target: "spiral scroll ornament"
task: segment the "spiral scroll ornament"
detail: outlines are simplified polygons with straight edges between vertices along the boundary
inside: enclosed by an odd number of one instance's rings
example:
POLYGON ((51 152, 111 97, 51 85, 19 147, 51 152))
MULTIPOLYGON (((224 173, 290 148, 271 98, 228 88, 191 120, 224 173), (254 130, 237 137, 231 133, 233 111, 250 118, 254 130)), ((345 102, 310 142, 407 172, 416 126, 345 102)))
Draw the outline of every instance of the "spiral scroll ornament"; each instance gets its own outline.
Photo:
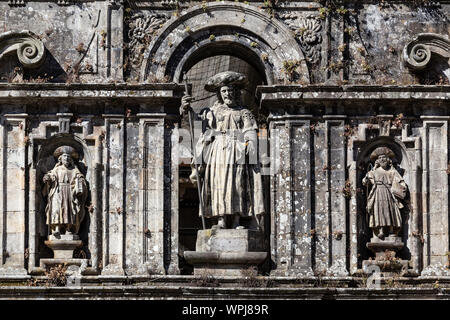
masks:
POLYGON ((405 66, 414 71, 420 71, 429 67, 432 63, 432 55, 436 55, 447 58, 450 58, 450 41, 447 36, 431 33, 423 33, 415 36, 412 41, 405 46, 403 52, 403 59, 405 66))
POLYGON ((40 66, 44 60, 45 49, 43 44, 40 40, 31 39, 25 41, 19 45, 17 52, 18 58, 24 67, 33 68, 40 66))
POLYGON ((407 66, 413 69, 417 70, 421 70, 425 68, 427 68, 426 67, 430 61, 431 57, 431 52, 428 46, 423 44, 417 44, 412 47, 412 48, 409 53, 406 57, 406 62, 407 66))
POLYGON ((20 32, 7 32, 3 34, 0 34, 0 59, 7 55, 12 54, 16 52, 19 62, 26 68, 37 68, 45 61, 45 46, 39 38, 29 31, 22 31, 20 32))

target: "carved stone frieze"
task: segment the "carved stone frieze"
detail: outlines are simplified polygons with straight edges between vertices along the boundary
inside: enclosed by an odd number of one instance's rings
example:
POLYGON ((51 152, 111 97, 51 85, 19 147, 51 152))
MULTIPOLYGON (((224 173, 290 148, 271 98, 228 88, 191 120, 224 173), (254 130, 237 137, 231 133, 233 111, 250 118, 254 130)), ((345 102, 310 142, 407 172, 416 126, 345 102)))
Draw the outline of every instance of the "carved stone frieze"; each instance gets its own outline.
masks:
POLYGON ((281 13, 277 16, 288 25, 290 29, 294 31, 297 41, 299 42, 308 62, 312 64, 317 64, 320 60, 320 46, 322 42, 322 37, 321 33, 322 27, 320 18, 314 15, 310 14, 306 16, 301 16, 297 13, 281 13))
POLYGON ((160 4, 167 6, 175 6, 179 4, 180 3, 185 2, 182 0, 164 0, 160 2, 162 3, 160 4))
POLYGON ((156 31, 161 28, 168 19, 170 18, 163 14, 149 13, 141 13, 134 14, 129 21, 129 32, 128 30, 129 42, 128 46, 129 48, 129 55, 130 61, 134 66, 138 66, 142 63, 143 55, 145 49, 150 43, 156 31))
MULTIPOLYGON (((28 2, 27 0, 8 0, 8 5, 12 7, 19 7, 26 6, 28 2)), ((55 2, 60 6, 67 6, 72 4, 73 2, 73 0, 56 0, 55 2)))
POLYGON ((8 3, 8 5, 13 7, 18 6, 25 6, 26 4, 25 0, 9 0, 8 3))

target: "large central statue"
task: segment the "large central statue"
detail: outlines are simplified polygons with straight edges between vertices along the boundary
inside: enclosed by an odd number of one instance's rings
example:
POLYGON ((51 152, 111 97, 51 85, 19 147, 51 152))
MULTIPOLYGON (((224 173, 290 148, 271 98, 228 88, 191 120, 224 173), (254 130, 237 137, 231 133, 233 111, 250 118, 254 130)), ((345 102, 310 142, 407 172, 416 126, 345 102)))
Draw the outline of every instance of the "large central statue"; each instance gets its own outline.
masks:
POLYGON ((51 228, 52 235, 57 236, 61 234, 78 234, 79 228, 85 214, 85 203, 88 195, 87 186, 84 175, 80 171, 75 164, 74 160, 78 159, 78 154, 74 148, 70 146, 61 146, 54 151, 54 156, 57 161, 55 167, 44 175, 43 182, 45 183, 43 191, 44 195, 48 195, 48 200, 46 208, 47 225, 51 228))
MULTIPOLYGON (((217 218, 217 228, 240 228, 240 217, 255 217, 259 223, 260 215, 264 214, 264 202, 262 190, 262 179, 257 157, 257 124, 253 115, 248 109, 241 105, 241 90, 248 84, 245 75, 229 71, 220 73, 210 78, 205 85, 206 90, 217 94, 218 99, 212 107, 203 109, 199 115, 204 122, 204 130, 196 144, 193 161, 201 164, 197 167, 193 166, 193 172, 190 177, 192 182, 196 182, 198 176, 200 177, 203 203, 203 216, 207 218, 217 218)), ((181 111, 185 113, 192 111, 190 107, 191 95, 185 95, 182 100, 181 111)))

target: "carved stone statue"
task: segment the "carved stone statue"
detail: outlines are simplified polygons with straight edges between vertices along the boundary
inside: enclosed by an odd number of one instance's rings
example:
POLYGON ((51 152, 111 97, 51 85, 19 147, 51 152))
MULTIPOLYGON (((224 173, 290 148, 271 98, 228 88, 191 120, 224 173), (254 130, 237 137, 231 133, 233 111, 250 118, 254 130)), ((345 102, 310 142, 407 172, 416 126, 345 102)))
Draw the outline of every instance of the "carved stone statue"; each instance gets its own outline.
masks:
POLYGON ((402 200, 406 197, 407 186, 402 177, 392 164, 392 160, 395 156, 392 150, 386 147, 378 147, 370 154, 370 159, 375 162, 373 169, 369 171, 363 179, 362 183, 366 186, 372 186, 369 194, 367 198, 367 209, 369 216, 369 226, 373 231, 374 235, 381 239, 388 236, 397 236, 402 227, 402 219, 400 210, 404 207, 402 200))
MULTIPOLYGON (((207 218, 215 217, 218 219, 217 228, 243 228, 240 224, 240 217, 257 217, 257 223, 264 212, 264 204, 261 174, 257 159, 257 124, 253 115, 248 109, 241 105, 240 98, 240 90, 246 86, 247 82, 245 75, 230 71, 220 73, 210 78, 205 85, 205 90, 216 93, 218 99, 212 107, 203 109, 199 115, 204 122, 204 131, 201 135, 196 145, 194 157, 200 165, 198 173, 194 167, 191 177, 191 181, 196 182, 197 173, 202 181, 203 215, 207 218)), ((185 95, 182 100, 181 111, 185 113, 190 110, 191 95, 185 95)))
POLYGON ((44 196, 48 195, 48 199, 46 209, 46 224, 50 227, 53 236, 58 236, 61 234, 78 234, 81 223, 85 215, 85 203, 88 195, 87 186, 84 175, 80 171, 74 162, 79 156, 75 149, 70 146, 61 146, 54 151, 54 157, 58 160, 54 168, 45 174, 43 178, 44 186, 43 190, 44 196))

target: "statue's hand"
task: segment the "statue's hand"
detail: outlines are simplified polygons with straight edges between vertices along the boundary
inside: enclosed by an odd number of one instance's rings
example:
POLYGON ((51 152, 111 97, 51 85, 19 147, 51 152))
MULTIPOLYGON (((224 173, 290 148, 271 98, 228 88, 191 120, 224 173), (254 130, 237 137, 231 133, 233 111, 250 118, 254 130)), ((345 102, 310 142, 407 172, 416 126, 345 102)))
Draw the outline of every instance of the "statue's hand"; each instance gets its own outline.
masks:
POLYGON ((46 183, 50 182, 51 181, 51 177, 47 174, 45 174, 43 178, 43 182, 46 183))
POLYGON ((190 181, 194 184, 198 183, 197 182, 197 170, 194 168, 193 167, 191 175, 189 177, 190 181))
POLYGON ((254 155, 256 153, 256 149, 255 142, 251 140, 250 140, 245 143, 246 145, 246 154, 249 155, 254 155))
POLYGON ((183 115, 188 113, 188 112, 193 109, 191 108, 190 104, 193 99, 194 98, 190 95, 185 95, 182 97, 180 109, 180 114, 183 115))

